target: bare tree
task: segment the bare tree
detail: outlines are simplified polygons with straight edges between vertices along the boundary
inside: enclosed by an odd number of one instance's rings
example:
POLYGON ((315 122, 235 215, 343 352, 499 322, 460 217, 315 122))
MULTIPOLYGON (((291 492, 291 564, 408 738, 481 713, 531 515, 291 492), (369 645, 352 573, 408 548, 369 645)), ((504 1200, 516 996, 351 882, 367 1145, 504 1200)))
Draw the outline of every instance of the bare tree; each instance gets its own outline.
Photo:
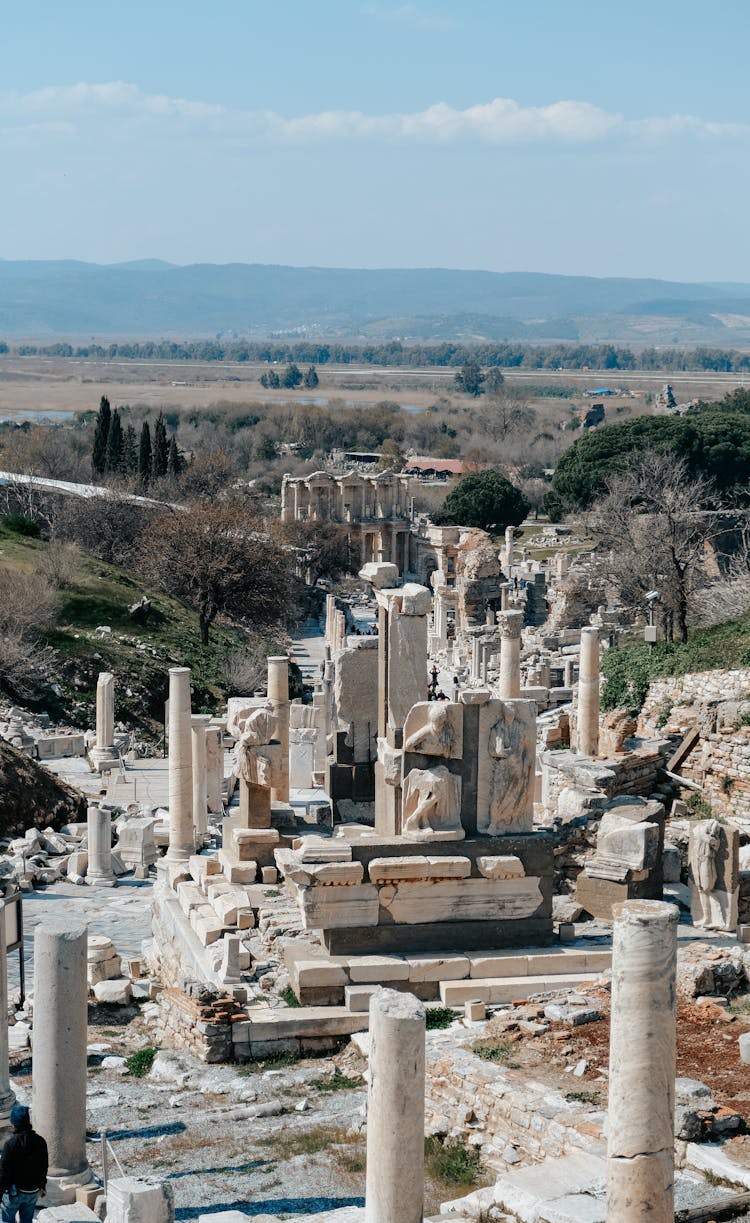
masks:
POLYGON ((230 502, 207 503, 199 501, 183 511, 169 511, 157 517, 141 538, 140 561, 146 574, 160 587, 194 609, 198 615, 202 645, 208 645, 210 627, 221 613, 250 625, 267 626, 283 622, 287 613, 291 580, 289 555, 271 538, 262 521, 252 516, 240 505, 230 502))
POLYGON ((658 606, 665 640, 687 640, 689 619, 698 591, 708 580, 706 561, 709 546, 717 531, 715 516, 702 508, 712 501, 712 488, 706 480, 690 477, 685 461, 646 451, 625 472, 610 479, 607 492, 596 504, 586 520, 586 532, 596 545, 595 567, 600 580, 613 588, 622 604, 635 613, 643 612, 646 593, 659 591, 658 606))

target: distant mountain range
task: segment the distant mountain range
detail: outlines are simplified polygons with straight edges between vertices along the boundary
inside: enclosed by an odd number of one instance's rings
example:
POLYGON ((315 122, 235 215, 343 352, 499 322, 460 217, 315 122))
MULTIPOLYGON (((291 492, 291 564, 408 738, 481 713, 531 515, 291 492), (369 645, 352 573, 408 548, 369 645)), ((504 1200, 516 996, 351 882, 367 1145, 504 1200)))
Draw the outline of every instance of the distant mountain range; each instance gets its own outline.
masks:
POLYGON ((750 284, 694 284, 644 279, 575 277, 534 273, 503 273, 438 269, 341 269, 250 264, 195 264, 184 267, 149 259, 112 266, 72 261, 0 261, 0 338, 235 335, 244 337, 287 336, 382 340, 388 338, 458 340, 546 339, 648 343, 711 343, 727 347, 750 343, 750 284))

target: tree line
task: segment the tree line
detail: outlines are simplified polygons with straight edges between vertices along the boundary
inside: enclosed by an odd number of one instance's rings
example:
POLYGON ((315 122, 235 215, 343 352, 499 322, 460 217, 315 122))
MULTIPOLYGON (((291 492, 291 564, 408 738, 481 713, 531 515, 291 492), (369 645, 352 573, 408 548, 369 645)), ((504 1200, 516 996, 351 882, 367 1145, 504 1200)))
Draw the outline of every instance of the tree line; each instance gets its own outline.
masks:
POLYGON ((153 481, 169 476, 178 477, 184 466, 184 458, 179 449, 175 433, 168 437, 163 413, 159 413, 152 433, 148 419, 142 422, 139 438, 133 424, 123 425, 118 408, 112 409, 108 398, 102 395, 94 426, 91 457, 92 477, 99 477, 116 475, 137 476, 140 485, 145 488, 153 481))
POLYGON ((0 343, 0 352, 13 352, 19 356, 37 356, 106 359, 223 361, 316 366, 331 364, 351 364, 428 367, 460 367, 472 362, 481 366, 549 370, 589 369, 611 371, 678 372, 683 371, 750 372, 750 352, 706 346, 632 349, 628 346, 605 344, 490 342, 470 345, 450 342, 404 344, 397 340, 374 344, 200 340, 179 342, 166 340, 77 345, 61 342, 50 345, 21 344, 12 349, 6 342, 0 343))

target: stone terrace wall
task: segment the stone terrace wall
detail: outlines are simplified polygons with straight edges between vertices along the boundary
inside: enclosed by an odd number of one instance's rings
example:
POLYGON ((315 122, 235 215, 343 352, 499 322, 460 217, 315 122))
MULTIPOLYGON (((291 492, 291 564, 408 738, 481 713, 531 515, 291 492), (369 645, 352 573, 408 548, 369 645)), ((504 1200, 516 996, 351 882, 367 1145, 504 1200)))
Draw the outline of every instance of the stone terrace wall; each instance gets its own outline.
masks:
POLYGON ((652 681, 640 716, 639 733, 649 737, 657 737, 662 733, 657 726, 658 719, 666 708, 712 701, 741 700, 750 693, 750 668, 743 669, 712 671, 687 674, 679 677, 666 677, 652 681))
POLYGON ((750 696, 750 668, 689 674, 681 677, 669 677, 652 682, 641 715, 641 727, 646 733, 667 715, 668 719, 661 733, 683 733, 693 724, 700 730, 700 740, 680 768, 681 775, 702 787, 704 797, 718 815, 750 818, 750 728, 740 725, 741 716, 747 713, 750 696))
POLYGON ((604 1153, 603 1113, 593 1113, 590 1106, 567 1102, 558 1091, 530 1081, 522 1074, 482 1060, 470 1050, 442 1042, 436 1044, 428 1039, 426 1054, 426 1116, 427 1132, 459 1135, 470 1144, 481 1142, 484 1156, 504 1168, 508 1165, 503 1155, 509 1146, 514 1149, 519 1162, 534 1163, 582 1150, 600 1155, 604 1153))

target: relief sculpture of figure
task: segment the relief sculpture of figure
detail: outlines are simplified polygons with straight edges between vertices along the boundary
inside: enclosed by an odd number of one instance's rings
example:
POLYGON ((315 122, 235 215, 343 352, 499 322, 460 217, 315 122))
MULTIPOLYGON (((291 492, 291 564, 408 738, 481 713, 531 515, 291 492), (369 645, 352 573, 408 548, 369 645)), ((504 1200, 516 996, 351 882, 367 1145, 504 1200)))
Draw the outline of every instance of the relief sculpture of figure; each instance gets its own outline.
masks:
POLYGON ((277 720, 275 715, 270 709, 261 707, 250 714, 246 720, 237 745, 237 772, 239 777, 250 784, 270 785, 271 760, 265 756, 261 749, 270 744, 274 737, 277 727, 277 720))
POLYGON ((690 843, 689 864, 692 878, 694 899, 698 902, 693 911, 693 924, 703 928, 713 925, 711 895, 715 888, 718 877, 717 854, 721 841, 719 823, 715 820, 708 820, 694 827, 690 843))
POLYGON ((487 835, 501 835, 508 827, 523 818, 533 798, 535 759, 535 729, 523 718, 519 718, 514 702, 505 702, 503 713, 491 728, 489 740, 489 752, 492 760, 490 790, 489 824, 486 830, 487 835))
POLYGON ((460 778, 452 775, 444 765, 431 769, 411 769, 404 782, 403 795, 403 818, 402 834, 410 838, 428 840, 436 833, 450 832, 457 836, 463 836, 460 814, 460 778))
MULTIPOLYGON (((451 757, 455 755, 456 735, 454 724, 454 707, 447 703, 434 703, 425 706, 426 721, 408 736, 404 743, 404 750, 431 756, 451 757)), ((422 709, 421 705, 416 708, 422 709)))

